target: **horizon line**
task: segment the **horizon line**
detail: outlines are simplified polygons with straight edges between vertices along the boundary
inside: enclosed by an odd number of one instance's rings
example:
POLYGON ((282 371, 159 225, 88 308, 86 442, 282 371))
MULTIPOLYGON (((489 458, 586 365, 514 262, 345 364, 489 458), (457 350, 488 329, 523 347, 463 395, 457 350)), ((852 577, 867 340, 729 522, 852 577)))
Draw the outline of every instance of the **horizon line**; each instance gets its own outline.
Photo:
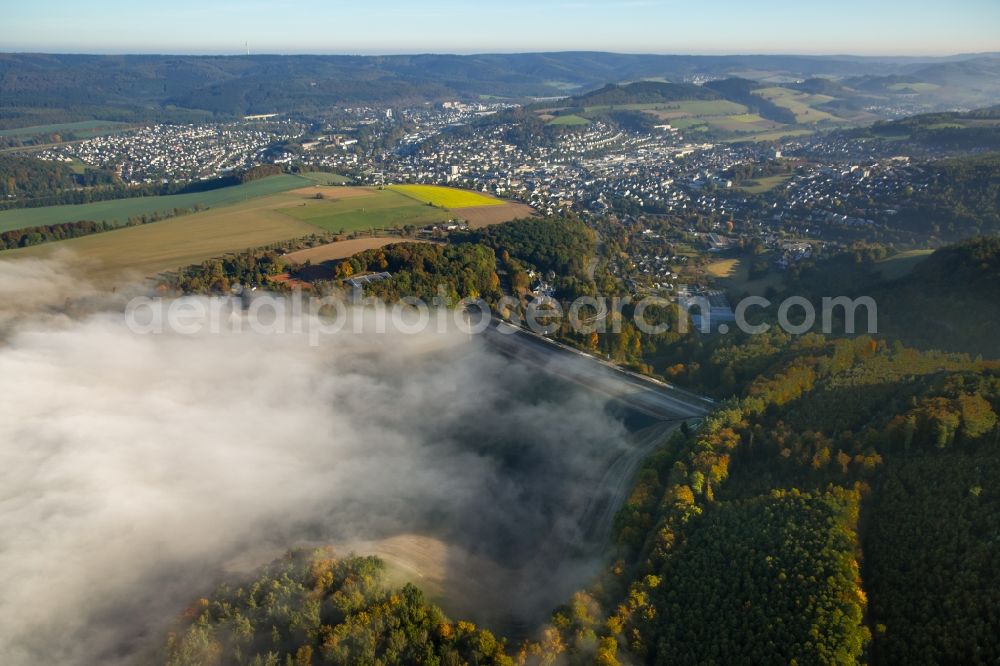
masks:
POLYGON ((317 57, 380 57, 435 56, 471 57, 480 56, 513 55, 600 54, 626 56, 697 57, 711 58, 716 57, 770 57, 908 59, 932 58, 937 59, 992 56, 1000 56, 1000 49, 992 51, 921 53, 856 53, 844 52, 834 53, 749 51, 745 52, 679 52, 623 51, 582 49, 507 51, 500 50, 463 52, 455 51, 374 51, 370 52, 272 51, 262 51, 258 53, 246 53, 235 51, 85 51, 14 50, 0 46, 0 54, 11 55, 96 56, 101 57, 126 56, 239 57, 243 58, 312 56, 317 57))

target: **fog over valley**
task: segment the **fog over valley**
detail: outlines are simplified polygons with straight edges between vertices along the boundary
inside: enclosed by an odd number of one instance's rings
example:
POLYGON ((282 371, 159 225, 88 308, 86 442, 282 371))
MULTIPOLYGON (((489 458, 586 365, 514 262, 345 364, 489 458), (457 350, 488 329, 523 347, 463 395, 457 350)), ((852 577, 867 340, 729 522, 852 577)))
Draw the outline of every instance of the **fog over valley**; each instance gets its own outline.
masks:
POLYGON ((459 333, 355 335, 346 330, 311 347, 305 334, 264 335, 245 329, 243 333, 137 335, 126 328, 119 295, 101 295, 78 283, 83 298, 64 299, 71 277, 60 264, 1 264, 3 291, 36 294, 33 302, 4 299, 0 331, 0 488, 0 587, 0 660, 3 664, 132 662, 161 646, 166 629, 190 603, 223 580, 251 570, 292 546, 330 544, 346 549, 382 551, 397 576, 455 589, 438 601, 476 620, 508 627, 538 621, 595 573, 595 539, 582 536, 580 523, 610 459, 630 446, 625 427, 606 407, 606 400, 552 379, 489 350, 481 340, 459 333))

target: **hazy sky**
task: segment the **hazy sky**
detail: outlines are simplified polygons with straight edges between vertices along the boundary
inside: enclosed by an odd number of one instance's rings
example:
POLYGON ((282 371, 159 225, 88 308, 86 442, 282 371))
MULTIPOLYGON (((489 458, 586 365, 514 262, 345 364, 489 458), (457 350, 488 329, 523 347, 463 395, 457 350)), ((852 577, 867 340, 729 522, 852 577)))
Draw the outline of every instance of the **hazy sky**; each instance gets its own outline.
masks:
POLYGON ((945 54, 1000 50, 1000 2, 995 0, 846 0, 818 3, 795 0, 722 0, 706 3, 683 0, 510 0, 498 4, 464 0, 349 2, 341 0, 172 0, 163 4, 127 1, 10 0, 6 2, 0 27, 0 51, 90 52, 239 53, 248 45, 255 53, 338 53, 487 52, 585 50, 670 53, 794 53, 945 54))

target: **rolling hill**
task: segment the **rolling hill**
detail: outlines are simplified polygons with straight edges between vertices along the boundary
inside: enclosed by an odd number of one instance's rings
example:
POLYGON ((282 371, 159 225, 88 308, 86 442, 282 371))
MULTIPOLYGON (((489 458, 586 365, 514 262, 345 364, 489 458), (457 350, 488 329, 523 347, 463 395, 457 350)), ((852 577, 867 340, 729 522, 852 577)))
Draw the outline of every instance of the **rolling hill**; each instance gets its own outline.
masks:
POLYGON ((0 129, 95 119, 110 121, 187 120, 273 112, 311 112, 346 103, 391 104, 486 96, 519 99, 580 94, 616 82, 663 79, 674 82, 751 76, 772 85, 819 77, 831 78, 909 76, 948 88, 954 101, 956 91, 963 93, 963 104, 977 98, 979 106, 996 102, 1000 93, 996 83, 1000 57, 994 54, 949 58, 892 58, 837 56, 826 57, 774 55, 738 56, 696 56, 567 52, 510 54, 361 56, 265 55, 243 56, 0 54, 0 129))

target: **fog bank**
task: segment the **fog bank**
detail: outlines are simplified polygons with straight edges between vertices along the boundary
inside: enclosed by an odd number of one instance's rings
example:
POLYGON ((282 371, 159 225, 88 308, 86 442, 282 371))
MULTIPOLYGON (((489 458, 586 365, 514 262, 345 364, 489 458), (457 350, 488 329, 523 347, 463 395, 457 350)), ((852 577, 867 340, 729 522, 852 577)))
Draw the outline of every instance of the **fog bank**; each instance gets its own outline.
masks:
POLYGON ((17 316, 0 319, 0 664, 135 662, 192 599, 208 593, 233 562, 251 563, 302 543, 421 545, 436 544, 435 566, 445 570, 497 573, 457 606, 486 621, 508 618, 528 621, 562 600, 566 591, 586 582, 590 563, 568 557, 580 548, 579 521, 610 458, 626 445, 624 427, 606 411, 603 399, 546 378, 487 349, 481 340, 458 333, 355 335, 350 327, 312 347, 304 334, 223 333, 136 335, 125 327, 119 298, 87 293, 88 312, 59 304, 77 282, 49 266, 36 264, 26 278, 7 269, 0 293, 26 295, 17 316))

